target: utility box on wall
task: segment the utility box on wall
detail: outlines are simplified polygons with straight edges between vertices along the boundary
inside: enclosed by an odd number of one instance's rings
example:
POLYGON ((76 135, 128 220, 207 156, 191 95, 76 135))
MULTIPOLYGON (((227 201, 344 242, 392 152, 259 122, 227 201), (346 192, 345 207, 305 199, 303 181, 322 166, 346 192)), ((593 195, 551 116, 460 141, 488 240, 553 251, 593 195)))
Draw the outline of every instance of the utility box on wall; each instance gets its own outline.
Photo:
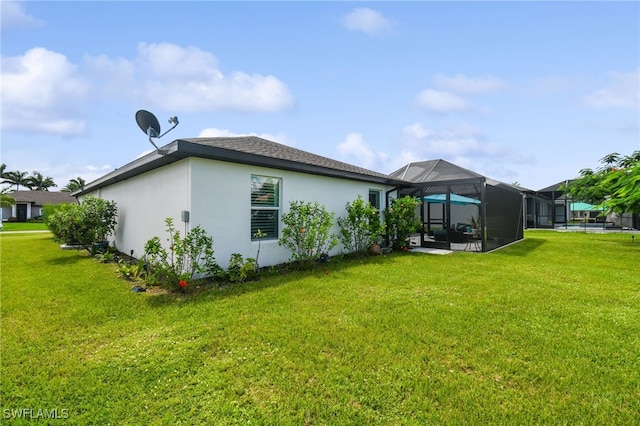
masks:
POLYGON ((189 221, 189 211, 182 211, 181 214, 181 218, 182 222, 188 223, 189 221))

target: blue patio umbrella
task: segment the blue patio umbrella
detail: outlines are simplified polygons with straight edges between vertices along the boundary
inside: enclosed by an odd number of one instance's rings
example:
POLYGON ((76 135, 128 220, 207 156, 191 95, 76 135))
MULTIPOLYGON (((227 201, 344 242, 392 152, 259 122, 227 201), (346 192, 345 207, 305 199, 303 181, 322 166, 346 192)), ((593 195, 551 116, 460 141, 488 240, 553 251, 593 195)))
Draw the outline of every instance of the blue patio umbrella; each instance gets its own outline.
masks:
MULTIPOLYGON (((451 193, 450 196, 450 203, 452 204, 459 205, 480 204, 480 200, 475 199, 463 196, 457 194, 451 193)), ((432 194, 423 197, 425 202, 432 203, 446 203, 446 194, 432 194)))
POLYGON ((582 202, 572 202, 570 206, 570 210, 573 211, 600 211, 604 209, 598 208, 597 207, 591 204, 582 202))

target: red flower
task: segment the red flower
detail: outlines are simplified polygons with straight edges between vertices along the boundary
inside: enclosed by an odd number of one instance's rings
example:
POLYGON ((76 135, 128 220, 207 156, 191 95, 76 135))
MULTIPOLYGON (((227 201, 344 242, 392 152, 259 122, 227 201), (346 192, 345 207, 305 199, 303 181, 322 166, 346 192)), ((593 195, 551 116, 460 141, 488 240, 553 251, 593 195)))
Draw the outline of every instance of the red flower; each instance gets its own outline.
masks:
POLYGON ((305 228, 301 228, 300 231, 301 233, 305 233, 305 228))
POLYGON ((188 285, 186 281, 182 280, 180 280, 179 283, 180 287, 184 288, 188 285))

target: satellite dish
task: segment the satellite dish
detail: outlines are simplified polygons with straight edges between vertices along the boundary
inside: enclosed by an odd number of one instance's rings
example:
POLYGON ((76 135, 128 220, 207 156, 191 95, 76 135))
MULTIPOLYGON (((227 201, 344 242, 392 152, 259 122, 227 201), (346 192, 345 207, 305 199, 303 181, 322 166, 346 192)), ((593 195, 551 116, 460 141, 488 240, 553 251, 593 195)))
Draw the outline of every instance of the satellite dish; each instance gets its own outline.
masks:
POLYGON ((169 152, 162 150, 160 150, 152 140, 152 138, 160 138, 176 127, 179 123, 178 118, 175 116, 169 118, 168 122, 174 125, 168 130, 164 134, 160 134, 161 130, 159 122, 155 115, 145 110, 140 110, 135 113, 136 121, 141 130, 149 137, 149 141, 156 149, 159 154, 165 155, 169 152))
POLYGON ((160 125, 158 120, 155 115, 145 110, 139 110, 136 114, 136 121, 138 125, 144 133, 151 137, 158 137, 160 134, 160 125))

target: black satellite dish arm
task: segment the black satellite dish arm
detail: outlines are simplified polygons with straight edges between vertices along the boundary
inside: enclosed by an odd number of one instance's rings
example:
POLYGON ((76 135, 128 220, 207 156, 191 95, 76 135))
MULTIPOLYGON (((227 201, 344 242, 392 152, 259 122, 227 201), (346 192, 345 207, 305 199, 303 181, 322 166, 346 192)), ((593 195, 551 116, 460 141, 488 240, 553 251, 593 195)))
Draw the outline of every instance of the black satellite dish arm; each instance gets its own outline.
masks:
POLYGON ((176 127, 179 123, 177 116, 173 116, 175 117, 170 117, 168 121, 170 124, 173 123, 173 126, 162 134, 156 137, 160 138, 165 135, 176 127))
POLYGON ((147 134, 149 138, 150 143, 154 146, 159 155, 167 155, 169 151, 159 149, 152 139, 153 137, 160 138, 165 135, 176 127, 179 123, 177 116, 168 118, 169 123, 173 123, 172 127, 160 135, 153 136, 153 133, 155 133, 155 129, 151 125, 147 130, 147 134))

